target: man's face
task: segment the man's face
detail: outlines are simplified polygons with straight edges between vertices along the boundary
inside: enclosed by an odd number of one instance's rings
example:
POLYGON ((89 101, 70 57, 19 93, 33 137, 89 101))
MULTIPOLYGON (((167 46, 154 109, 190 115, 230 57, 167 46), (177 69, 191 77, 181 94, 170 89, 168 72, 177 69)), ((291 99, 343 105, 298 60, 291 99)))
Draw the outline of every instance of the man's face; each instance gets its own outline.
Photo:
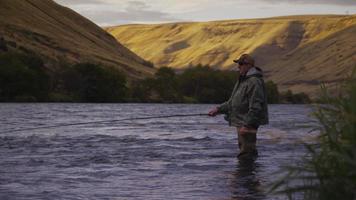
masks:
POLYGON ((246 75, 246 74, 250 68, 250 65, 248 64, 238 64, 238 68, 239 68, 240 75, 246 75))

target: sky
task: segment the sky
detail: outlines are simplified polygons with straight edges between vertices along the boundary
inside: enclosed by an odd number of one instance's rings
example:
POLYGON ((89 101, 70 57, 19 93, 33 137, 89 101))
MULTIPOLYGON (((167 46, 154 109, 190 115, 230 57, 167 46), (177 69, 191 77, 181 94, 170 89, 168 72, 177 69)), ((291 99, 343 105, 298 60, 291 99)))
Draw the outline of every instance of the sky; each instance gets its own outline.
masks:
POLYGON ((317 14, 356 14, 356 0, 54 0, 58 3, 72 9, 101 26, 110 26, 126 24, 141 23, 149 24, 158 23, 189 21, 206 21, 234 19, 259 18, 292 15, 317 14))

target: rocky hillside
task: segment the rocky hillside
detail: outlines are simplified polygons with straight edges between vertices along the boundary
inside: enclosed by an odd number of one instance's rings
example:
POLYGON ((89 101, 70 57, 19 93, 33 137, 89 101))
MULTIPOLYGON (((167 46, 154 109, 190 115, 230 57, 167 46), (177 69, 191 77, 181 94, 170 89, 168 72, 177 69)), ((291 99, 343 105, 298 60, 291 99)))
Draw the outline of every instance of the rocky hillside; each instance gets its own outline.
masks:
POLYGON ((153 74, 154 70, 147 66, 147 62, 116 41, 112 36, 90 21, 73 11, 57 4, 51 0, 0 0, 0 51, 18 51, 26 53, 34 53, 44 58, 47 63, 49 69, 54 70, 58 63, 67 63, 92 62, 116 67, 126 73, 129 77, 134 78, 141 77, 153 74))
POLYGON ((251 53, 256 57, 257 65, 264 69, 267 79, 275 81, 282 90, 290 89, 295 92, 305 92, 315 97, 322 81, 332 87, 351 72, 352 68, 356 66, 356 16, 342 16, 328 15, 326 16, 293 16, 262 19, 236 20, 193 23, 177 23, 150 25, 126 25, 106 28, 114 37, 134 52, 145 59, 152 61, 157 66, 168 66, 180 69, 201 63, 222 69, 230 69, 234 67, 232 60, 243 53, 251 53))

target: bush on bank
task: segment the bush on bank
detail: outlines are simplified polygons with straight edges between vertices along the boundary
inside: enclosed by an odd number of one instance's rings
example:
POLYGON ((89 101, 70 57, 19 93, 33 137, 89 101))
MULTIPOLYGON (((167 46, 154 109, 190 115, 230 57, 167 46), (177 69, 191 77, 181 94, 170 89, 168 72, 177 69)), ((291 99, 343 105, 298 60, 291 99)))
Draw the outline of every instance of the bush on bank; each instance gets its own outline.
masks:
MULTIPOLYGON (((134 83, 131 89, 132 93, 132 100, 136 102, 162 102, 169 103, 173 102, 180 103, 221 103, 227 100, 230 96, 238 77, 238 72, 215 70, 208 66, 197 65, 189 68, 180 74, 176 74, 173 69, 167 67, 163 67, 159 69, 153 78, 148 78, 134 83)), ((302 93, 293 94, 291 91, 280 93, 276 84, 272 81, 267 81, 266 86, 268 101, 269 104, 284 103, 309 103, 311 102, 309 98, 306 94, 302 93)))
POLYGON ((69 96, 76 102, 124 102, 127 97, 128 88, 126 86, 126 78, 124 74, 119 71, 112 68, 104 68, 98 65, 93 64, 89 63, 81 63, 68 68, 62 74, 62 79, 64 83, 64 89, 69 96))
POLYGON ((48 95, 50 88, 50 78, 45 69, 44 65, 42 61, 39 57, 32 55, 26 55, 15 53, 5 53, 0 55, 0 102, 9 101, 29 101, 33 102, 38 101, 47 101, 48 95))
POLYGON ((301 165, 297 167, 289 167, 288 174, 283 180, 275 184, 274 191, 285 193, 291 199, 299 199, 298 196, 306 200, 333 200, 337 199, 350 200, 356 199, 356 72, 352 76, 343 86, 343 96, 332 97, 324 87, 322 101, 326 103, 319 105, 314 115, 321 125, 320 130, 321 134, 317 143, 313 145, 306 145, 309 151, 301 165))
MULTIPOLYGON (((179 74, 169 67, 163 67, 159 69, 153 77, 128 83, 125 74, 114 68, 106 67, 91 63, 82 63, 74 65, 69 65, 65 63, 59 63, 61 71, 55 74, 51 73, 46 68, 41 58, 35 55, 27 55, 16 53, 5 52, 0 54, 0 102, 14 102, 18 101, 49 102, 146 102, 169 103, 221 103, 227 100, 230 96, 238 76, 238 72, 215 70, 208 66, 199 65, 193 66, 179 74)), ((294 94, 290 91, 280 94, 276 84, 269 80, 266 84, 269 103, 310 103, 309 98, 304 94, 294 94)))

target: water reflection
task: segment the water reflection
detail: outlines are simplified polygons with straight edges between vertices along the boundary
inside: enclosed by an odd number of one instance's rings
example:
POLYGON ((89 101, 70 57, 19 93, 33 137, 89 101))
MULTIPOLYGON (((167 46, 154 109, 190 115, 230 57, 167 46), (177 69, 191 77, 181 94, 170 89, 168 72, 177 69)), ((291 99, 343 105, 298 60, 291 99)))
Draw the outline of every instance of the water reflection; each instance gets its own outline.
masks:
POLYGON ((263 193, 260 187, 261 185, 260 181, 257 174, 260 167, 261 167, 259 163, 257 163, 255 158, 247 158, 242 159, 238 159, 235 171, 233 173, 232 179, 230 183, 232 194, 231 200, 256 200, 265 199, 263 193))

